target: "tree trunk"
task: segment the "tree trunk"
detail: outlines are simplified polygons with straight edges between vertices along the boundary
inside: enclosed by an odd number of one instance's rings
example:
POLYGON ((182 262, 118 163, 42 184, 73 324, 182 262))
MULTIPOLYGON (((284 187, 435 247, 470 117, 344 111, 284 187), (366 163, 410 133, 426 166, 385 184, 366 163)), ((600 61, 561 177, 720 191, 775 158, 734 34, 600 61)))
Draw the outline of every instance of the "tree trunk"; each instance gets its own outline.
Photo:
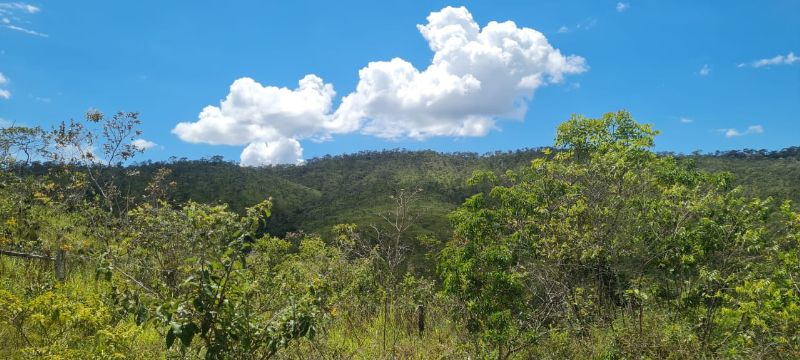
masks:
POLYGON ((422 337, 424 333, 425 329, 425 307, 423 304, 419 304, 418 307, 418 326, 419 336, 422 337))
POLYGON ((59 248, 56 252, 55 262, 54 263, 55 277, 58 282, 64 282, 66 277, 66 265, 65 250, 59 248))

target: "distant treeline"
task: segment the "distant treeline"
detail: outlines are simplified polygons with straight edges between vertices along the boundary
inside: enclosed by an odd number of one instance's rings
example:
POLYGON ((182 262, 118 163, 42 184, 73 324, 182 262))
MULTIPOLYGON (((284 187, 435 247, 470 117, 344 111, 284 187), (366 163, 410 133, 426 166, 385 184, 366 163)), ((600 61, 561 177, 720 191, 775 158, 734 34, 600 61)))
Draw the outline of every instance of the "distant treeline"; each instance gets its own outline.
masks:
MULTIPOLYGON (((414 232, 445 238, 451 230, 446 215, 475 191, 465 181, 476 171, 492 171, 500 175, 508 170, 528 166, 533 159, 542 157, 545 150, 558 151, 550 146, 484 153, 466 152, 441 153, 429 150, 415 151, 400 149, 361 152, 312 158, 303 165, 280 165, 260 167, 243 167, 218 155, 194 160, 173 157, 165 161, 146 160, 126 166, 119 164, 115 171, 128 173, 123 182, 123 191, 134 197, 142 195, 149 181, 158 169, 165 168, 170 170, 169 178, 177 184, 171 196, 177 203, 192 200, 204 203, 227 204, 231 210, 241 213, 245 208, 263 199, 272 198, 274 206, 270 230, 275 236, 298 231, 325 233, 335 224, 346 221, 365 226, 377 220, 376 215, 390 206, 389 196, 401 189, 422 189, 421 203, 425 211, 414 232)), ((736 185, 742 185, 746 195, 792 200, 800 204, 800 147, 796 146, 774 151, 748 149, 699 154, 658 153, 663 156, 674 156, 684 161, 692 162, 702 171, 730 171, 736 185)), ((34 161, 25 171, 44 174, 51 164, 34 161)))

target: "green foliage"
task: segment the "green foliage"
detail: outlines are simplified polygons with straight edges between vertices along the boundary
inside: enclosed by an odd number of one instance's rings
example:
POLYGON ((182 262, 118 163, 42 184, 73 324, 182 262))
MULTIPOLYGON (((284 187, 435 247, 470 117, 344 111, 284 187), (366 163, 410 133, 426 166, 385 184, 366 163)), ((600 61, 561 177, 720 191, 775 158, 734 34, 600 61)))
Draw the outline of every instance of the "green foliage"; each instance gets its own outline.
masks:
MULTIPOLYGON (((693 333, 708 355, 772 356, 799 351, 792 343, 799 333, 786 320, 795 318, 792 290, 778 284, 790 284, 794 281, 774 282, 775 271, 785 271, 786 267, 779 259, 786 257, 784 235, 775 232, 777 213, 770 200, 747 199, 722 176, 702 173, 671 158, 651 153, 655 133, 649 126, 638 124, 625 112, 605 114, 600 120, 576 116, 559 127, 556 154, 533 161, 529 169, 506 173, 506 183, 472 197, 450 216, 454 227, 453 238, 441 255, 439 266, 444 290, 460 299, 467 312, 467 329, 478 336, 481 346, 500 359, 535 345, 538 339, 554 331, 589 331, 600 324, 613 323, 620 314, 634 317, 642 334, 645 313, 665 309, 694 323, 693 333), (762 310, 771 315, 755 315, 762 310)), ((626 358, 648 350, 645 343, 640 348, 624 350, 626 358)))
POLYGON ((25 295, 12 293, 0 288, 0 336, 0 357, 9 358, 96 359, 133 359, 142 356, 157 356, 163 352, 158 345, 158 334, 151 328, 142 328, 129 319, 114 319, 112 310, 103 297, 104 287, 87 286, 83 282, 72 282, 42 291, 33 292, 25 295))
POLYGON ((651 152, 657 132, 622 110, 593 120, 576 115, 559 127, 554 148, 487 154, 382 151, 313 159, 303 166, 242 168, 217 158, 121 166, 139 151, 129 141, 139 134, 137 113, 120 113, 110 117, 91 110, 82 121, 65 122, 52 131, 15 127, 0 130, 0 358, 106 359, 111 358, 250 359, 284 358, 447 359, 678 358, 800 358, 800 246, 800 213, 790 199, 797 199, 799 159, 796 147, 777 152, 749 151, 675 157, 651 152), (66 281, 53 277, 56 258, 66 258, 66 281), (87 151, 95 146, 103 155, 87 151))

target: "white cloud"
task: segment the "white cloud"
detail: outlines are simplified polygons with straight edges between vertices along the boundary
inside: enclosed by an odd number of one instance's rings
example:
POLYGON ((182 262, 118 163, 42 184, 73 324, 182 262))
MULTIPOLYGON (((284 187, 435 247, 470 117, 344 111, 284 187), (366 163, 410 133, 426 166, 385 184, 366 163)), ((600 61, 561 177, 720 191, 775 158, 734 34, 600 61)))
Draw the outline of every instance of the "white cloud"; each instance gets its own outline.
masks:
POLYGON ((688 124, 693 122, 693 119, 692 119, 685 117, 681 117, 679 120, 681 123, 688 124))
MULTIPOLYGON (((10 91, 6 89, 0 88, 0 98, 4 99, 8 99, 12 96, 10 91)), ((0 87, 2 87, 6 85, 10 82, 8 78, 2 73, 0 73, 0 87)))
POLYGON ((764 132, 763 125, 751 125, 744 131, 740 131, 734 128, 718 129, 718 131, 724 133, 725 136, 729 138, 742 136, 754 134, 760 134, 764 132))
POLYGON ((335 93, 332 85, 324 83, 322 79, 314 75, 306 75, 299 83, 298 89, 290 89, 283 87, 263 86, 251 78, 240 78, 231 85, 229 93, 219 106, 207 106, 200 114, 197 122, 181 122, 171 131, 184 141, 195 143, 238 145, 288 138, 326 137, 331 133, 348 132, 353 130, 334 121, 329 115, 332 109, 332 103, 335 93))
POLYGON ((197 122, 181 122, 171 131, 182 140, 193 143, 199 143, 233 145, 248 145, 241 155, 241 164, 245 166, 253 166, 283 163, 300 163, 302 159, 302 151, 298 139, 326 139, 332 134, 356 131, 356 124, 343 124, 332 117, 332 103, 335 93, 332 85, 324 83, 322 79, 314 75, 308 75, 299 81, 297 89, 262 85, 250 78, 242 78, 234 81, 226 98, 217 106, 207 106, 200 114, 197 122))
POLYGON ((6 25, 7 28, 17 31, 25 33, 31 35, 47 38, 50 35, 43 33, 42 33, 32 30, 14 25, 6 25))
POLYGON ((588 30, 592 28, 597 25, 597 19, 593 18, 590 17, 579 23, 575 25, 575 28, 578 29, 588 30))
POLYGON ((628 3, 618 2, 616 5, 616 11, 618 12, 622 12, 630 8, 630 4, 628 3))
POLYGON ((388 61, 372 62, 358 72, 360 79, 355 91, 344 98, 334 117, 345 123, 360 123, 361 132, 383 138, 409 138, 422 139, 434 136, 483 136, 496 127, 496 119, 501 118, 521 119, 526 111, 526 100, 530 99, 536 89, 548 83, 560 83, 565 75, 586 71, 585 60, 577 55, 565 56, 550 45, 544 35, 534 29, 517 27, 512 21, 500 23, 493 21, 481 29, 466 8, 448 7, 439 12, 430 13, 427 24, 417 26, 434 54, 432 63, 423 70, 418 70, 409 62, 399 58, 388 61))
POLYGON ((562 26, 558 29, 558 33, 566 33, 570 31, 570 29, 566 26, 562 26))
POLYGON ((0 9, 4 10, 13 11, 22 11, 26 13, 33 14, 39 12, 40 8, 36 6, 20 2, 14 2, 8 3, 0 3, 0 9))
POLYGON ((343 98, 338 108, 333 110, 334 88, 312 73, 302 79, 296 89, 264 86, 249 78, 238 79, 231 85, 229 95, 217 106, 208 106, 201 112, 197 121, 179 123, 172 131, 182 140, 195 143, 238 145, 249 144, 241 155, 241 165, 299 163, 303 157, 299 140, 308 139, 325 140, 333 134, 358 132, 388 139, 408 138, 421 139, 438 136, 483 136, 497 127, 497 121, 503 119, 522 119, 535 90, 548 84, 561 82, 565 75, 584 72, 588 68, 583 58, 575 55, 566 56, 551 46, 543 34, 533 29, 521 27, 510 21, 500 23, 492 21, 482 28, 474 20, 466 8, 447 8, 431 13, 427 24, 416 26, 434 53, 432 63, 420 70, 404 59, 371 62, 359 71, 359 80, 355 90, 343 98))
POLYGON ((132 145, 137 148, 143 150, 141 151, 147 150, 156 146, 158 145, 154 142, 140 138, 132 141, 131 144, 132 145))
POLYGON ((754 61, 750 63, 742 63, 737 66, 742 67, 750 66, 754 68, 758 68, 767 66, 778 65, 790 65, 800 60, 800 57, 796 56, 793 52, 790 52, 786 55, 778 55, 774 57, 770 58, 761 59, 754 61))
POLYGON ((47 38, 50 36, 44 33, 27 28, 27 25, 22 26, 20 25, 31 23, 23 18, 28 15, 35 14, 41 11, 39 7, 25 3, 19 2, 2 2, 0 5, 0 22, 5 28, 31 35, 47 38))
POLYGON ((702 68, 698 71, 699 75, 703 76, 707 76, 709 75, 711 71, 710 67, 706 64, 704 64, 702 68))
POLYGON ((297 140, 284 138, 268 142, 251 143, 242 152, 240 158, 240 166, 257 166, 279 164, 301 164, 304 162, 302 158, 303 154, 302 148, 297 140))
POLYGON ((13 123, 10 121, 3 118, 0 118, 0 128, 5 128, 10 127, 13 123))

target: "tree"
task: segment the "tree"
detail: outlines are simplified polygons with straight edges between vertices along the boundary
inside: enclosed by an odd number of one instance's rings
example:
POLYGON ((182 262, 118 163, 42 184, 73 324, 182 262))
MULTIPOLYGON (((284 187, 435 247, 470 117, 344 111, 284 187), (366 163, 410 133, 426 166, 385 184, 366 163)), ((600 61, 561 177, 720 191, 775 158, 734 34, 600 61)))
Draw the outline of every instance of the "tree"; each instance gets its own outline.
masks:
MULTIPOLYGON (((700 342, 712 349, 724 348, 729 340, 719 334, 718 314, 735 287, 740 286, 754 268, 753 261, 767 261, 779 237, 770 233, 769 220, 776 209, 767 201, 745 199, 731 185, 727 174, 705 174, 668 156, 658 156, 651 151, 656 133, 649 125, 637 123, 625 110, 594 119, 575 116, 558 127, 555 153, 545 152, 548 157, 533 160, 530 167, 520 172, 509 171, 502 179, 480 172, 473 179, 493 182, 490 192, 474 195, 450 216, 454 227, 453 238, 441 253, 439 267, 445 291, 458 299, 465 307, 467 329, 476 335, 480 345, 502 360, 533 345, 538 340, 559 329, 584 336, 597 324, 612 326, 619 316, 632 318, 640 337, 647 312, 670 306, 680 313, 700 319, 695 329, 700 342)), ((628 350, 639 356, 649 350, 643 345, 628 350)), ((773 262, 770 268, 781 268, 773 262)))
MULTIPOLYGON (((138 127, 141 123, 138 112, 119 112, 108 118, 98 110, 89 110, 85 115, 85 121, 76 121, 72 119, 68 122, 61 122, 52 132, 52 138, 56 149, 51 152, 53 161, 62 165, 62 171, 68 175, 75 174, 77 170, 88 178, 102 205, 110 213, 124 213, 130 205, 128 196, 124 196, 118 186, 115 173, 108 170, 129 160, 145 150, 134 145, 133 141, 142 134, 138 127)), ((73 182, 80 181, 73 178, 73 182)))

